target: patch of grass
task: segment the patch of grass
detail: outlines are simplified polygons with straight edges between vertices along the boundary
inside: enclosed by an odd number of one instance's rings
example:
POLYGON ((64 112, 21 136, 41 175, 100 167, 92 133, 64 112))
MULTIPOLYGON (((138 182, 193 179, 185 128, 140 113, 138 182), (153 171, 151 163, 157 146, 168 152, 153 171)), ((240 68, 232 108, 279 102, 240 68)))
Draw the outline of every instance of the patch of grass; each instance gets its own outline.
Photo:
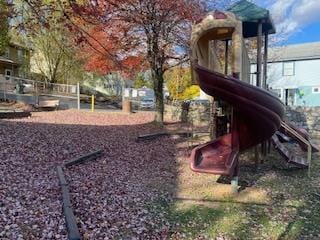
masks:
POLYGON ((211 224, 209 228, 206 229, 207 233, 207 235, 211 238, 215 239, 216 237, 221 236, 227 237, 233 239, 249 239, 251 235, 248 227, 247 226, 247 220, 244 213, 239 209, 235 207, 231 208, 227 208, 222 218, 219 219, 215 224, 211 224))
POLYGON ((299 220, 289 223, 285 231, 280 235, 279 240, 285 240, 298 239, 301 234, 303 230, 303 225, 304 225, 302 221, 300 220, 299 220))
POLYGON ((171 231, 173 233, 185 234, 189 238, 193 238, 199 235, 206 234, 208 229, 209 229, 217 223, 223 215, 223 210, 200 205, 193 205, 182 203, 177 203, 171 207, 169 218, 170 225, 172 226, 171 231))
POLYGON ((319 198, 320 190, 320 165, 318 161, 319 155, 313 156, 312 177, 308 178, 306 170, 283 170, 273 166, 280 166, 282 161, 277 154, 272 153, 256 173, 251 167, 241 169, 240 180, 248 183, 247 187, 237 195, 230 194, 230 185, 216 183, 217 177, 212 175, 192 173, 186 161, 180 161, 179 174, 177 181, 176 196, 170 203, 164 200, 156 203, 165 210, 169 228, 169 238, 174 239, 227 239, 234 240, 258 239, 285 240, 320 239, 320 202, 319 198))

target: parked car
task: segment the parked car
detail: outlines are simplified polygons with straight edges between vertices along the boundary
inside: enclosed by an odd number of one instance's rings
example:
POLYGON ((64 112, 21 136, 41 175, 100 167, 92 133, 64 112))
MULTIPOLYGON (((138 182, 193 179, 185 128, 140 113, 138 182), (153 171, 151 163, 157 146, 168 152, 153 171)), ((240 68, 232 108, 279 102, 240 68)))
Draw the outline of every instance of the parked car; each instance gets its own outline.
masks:
POLYGON ((153 109, 155 106, 155 102, 153 98, 145 98, 141 100, 140 103, 140 109, 153 109))

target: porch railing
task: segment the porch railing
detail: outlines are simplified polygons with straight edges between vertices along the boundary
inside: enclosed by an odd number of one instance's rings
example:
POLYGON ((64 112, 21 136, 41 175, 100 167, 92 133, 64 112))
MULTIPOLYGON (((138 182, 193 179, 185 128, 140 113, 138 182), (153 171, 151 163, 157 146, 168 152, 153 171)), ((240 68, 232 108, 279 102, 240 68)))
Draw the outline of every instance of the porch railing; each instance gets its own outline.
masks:
POLYGON ((53 95, 51 94, 62 95, 69 95, 76 96, 77 94, 77 85, 58 84, 54 83, 47 83, 42 81, 38 81, 29 79, 10 76, 0 75, 0 90, 4 92, 13 93, 15 92, 18 93, 18 91, 17 87, 21 87, 24 91, 24 93, 37 94, 48 94, 53 95))

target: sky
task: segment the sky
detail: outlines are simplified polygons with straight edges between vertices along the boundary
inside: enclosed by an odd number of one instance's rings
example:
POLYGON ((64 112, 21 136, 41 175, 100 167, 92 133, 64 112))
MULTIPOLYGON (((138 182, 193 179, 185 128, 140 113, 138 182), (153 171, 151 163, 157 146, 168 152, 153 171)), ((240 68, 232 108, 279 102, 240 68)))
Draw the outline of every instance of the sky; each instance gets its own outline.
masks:
POLYGON ((273 20, 275 24, 278 35, 285 39, 281 44, 297 44, 301 43, 310 42, 320 41, 320 0, 255 0, 256 4, 263 7, 269 9, 273 20))

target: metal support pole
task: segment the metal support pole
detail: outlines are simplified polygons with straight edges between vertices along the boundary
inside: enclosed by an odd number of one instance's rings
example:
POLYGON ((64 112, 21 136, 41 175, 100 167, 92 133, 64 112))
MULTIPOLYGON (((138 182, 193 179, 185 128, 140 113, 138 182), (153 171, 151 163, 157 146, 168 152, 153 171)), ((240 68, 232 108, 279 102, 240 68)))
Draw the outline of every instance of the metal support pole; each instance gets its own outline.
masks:
POLYGON ((77 86, 77 107, 79 111, 80 109, 80 85, 78 81, 77 86))
POLYGON ((268 33, 266 32, 264 36, 265 37, 264 42, 264 59, 263 64, 264 62, 263 69, 263 83, 262 87, 265 89, 267 89, 267 71, 268 55, 268 33))
MULTIPOLYGON (((267 31, 264 35, 264 50, 263 67, 263 78, 262 87, 263 89, 267 89, 267 73, 268 55, 268 33, 267 31)), ((267 154, 266 147, 267 149, 267 143, 265 142, 262 143, 263 149, 263 156, 265 157, 267 154)))
POLYGON ((231 193, 233 194, 237 194, 238 192, 238 187, 239 189, 238 184, 238 176, 236 176, 232 178, 231 183, 231 193))
POLYGON ((261 52, 262 42, 262 23, 263 22, 259 21, 258 26, 257 44, 257 63, 256 80, 256 86, 261 87, 261 70, 262 56, 261 52))
POLYGON ((239 190, 238 179, 239 181, 238 175, 239 177, 239 171, 240 169, 239 162, 238 162, 235 168, 234 173, 231 180, 231 193, 233 194, 237 194, 239 190))

